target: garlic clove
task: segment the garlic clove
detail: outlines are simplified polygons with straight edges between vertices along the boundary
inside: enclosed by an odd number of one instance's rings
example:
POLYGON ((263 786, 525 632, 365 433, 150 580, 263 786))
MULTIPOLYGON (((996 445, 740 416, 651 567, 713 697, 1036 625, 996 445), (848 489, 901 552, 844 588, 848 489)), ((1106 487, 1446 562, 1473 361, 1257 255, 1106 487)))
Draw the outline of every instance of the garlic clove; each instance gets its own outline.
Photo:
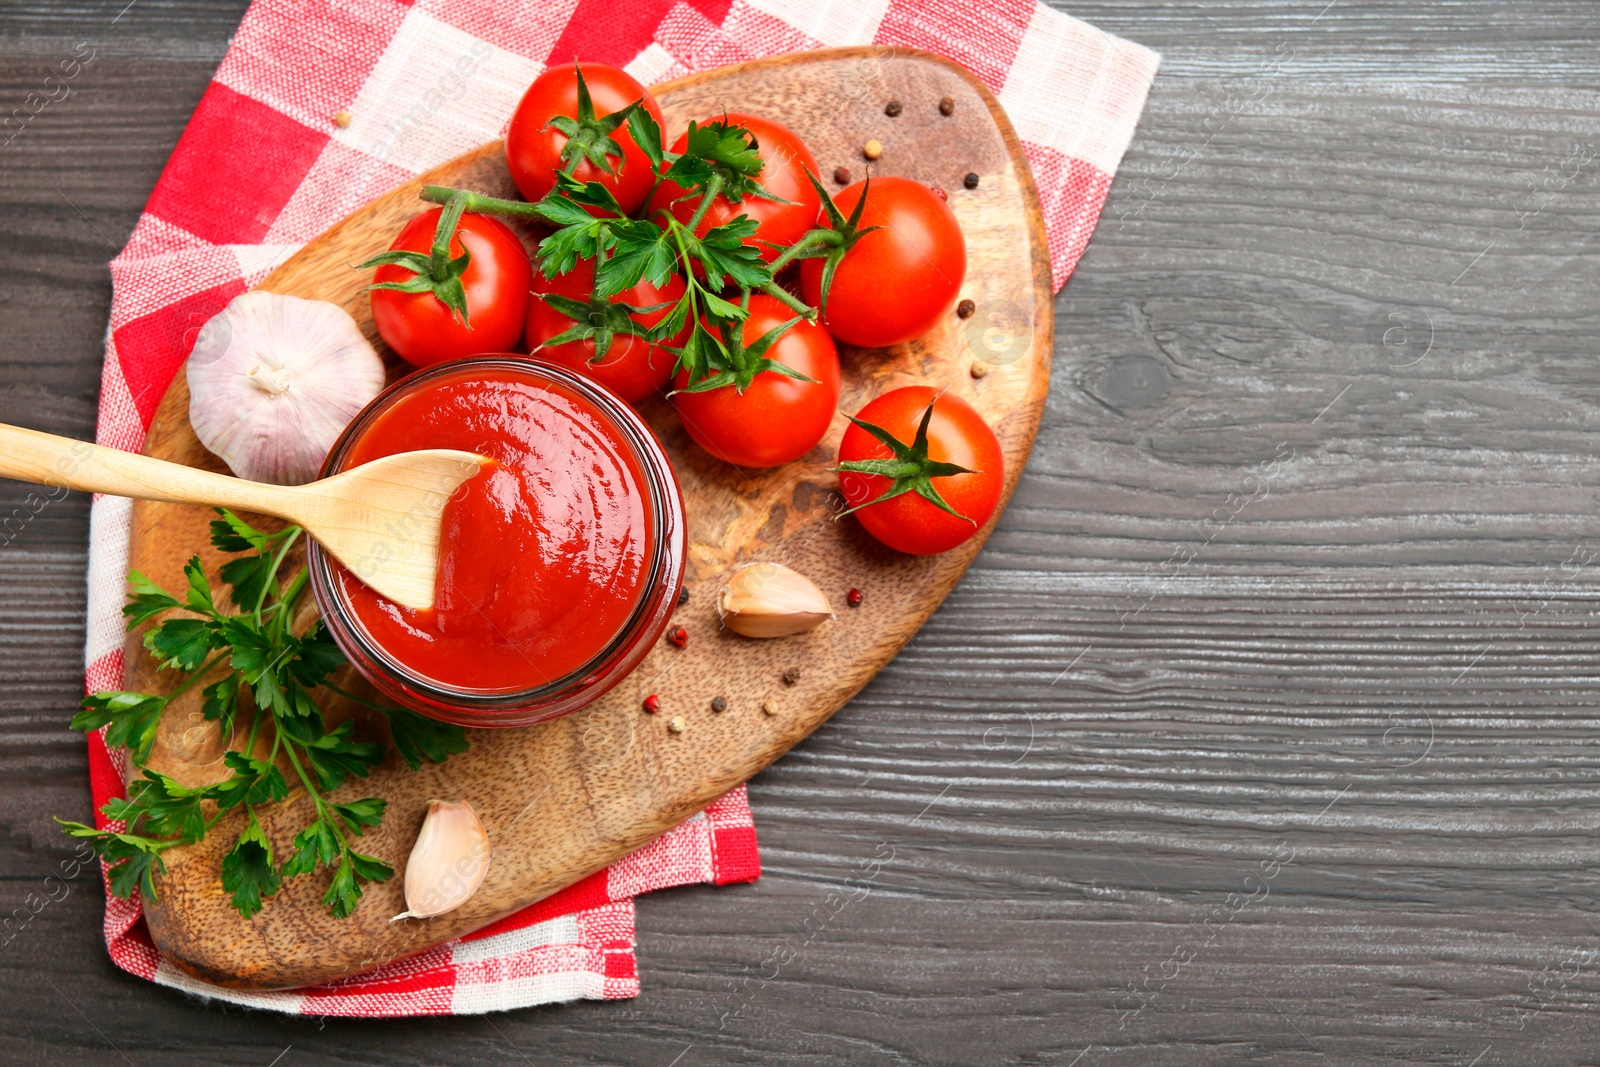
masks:
POLYGON ((756 638, 775 638, 809 631, 834 616, 828 600, 816 585, 790 568, 771 562, 745 564, 733 571, 718 590, 716 604, 723 624, 729 629, 744 636, 756 638))
POLYGON ((384 388, 384 363, 347 313, 335 304, 254 290, 237 297, 201 328, 186 365, 190 422, 199 440, 241 478, 283 484, 301 484, 314 479, 333 444, 355 415, 384 388))
POLYGON ((407 911, 395 916, 391 921, 409 918, 429 918, 450 912, 468 901, 482 885, 492 855, 486 831, 472 807, 465 801, 430 800, 421 829, 406 864, 404 886, 407 911))

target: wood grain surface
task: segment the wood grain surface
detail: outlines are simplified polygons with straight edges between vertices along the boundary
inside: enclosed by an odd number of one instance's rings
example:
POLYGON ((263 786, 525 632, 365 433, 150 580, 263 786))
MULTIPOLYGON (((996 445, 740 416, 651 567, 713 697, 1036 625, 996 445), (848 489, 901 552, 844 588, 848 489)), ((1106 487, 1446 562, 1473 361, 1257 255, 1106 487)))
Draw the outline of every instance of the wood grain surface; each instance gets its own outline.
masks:
MULTIPOLYGON (((960 586, 898 658, 830 722, 751 783, 766 874, 753 886, 675 889, 638 902, 641 998, 474 1018, 372 1024, 283 1018, 194 1002, 120 973, 104 957, 99 880, 88 873, 0 939, 6 1062, 467 1065, 492 1060, 695 1067, 708 1064, 1353 1064, 1524 1065, 1600 1063, 1600 962, 1594 958, 1600 719, 1600 528, 1593 489, 1598 170, 1565 163, 1595 136, 1597 26, 1588 0, 1517 3, 1237 0, 1197 7, 1142 0, 1072 0, 1059 8, 1162 51, 1162 71, 1088 252, 1058 300, 1054 382, 1033 456, 1003 520, 960 586), (827 895, 881 858, 870 892, 830 916, 827 895)), ((0 92, 18 101, 78 38, 107 42, 103 67, 0 154, 0 244, 19 267, 0 286, 0 419, 82 436, 91 432, 107 300, 104 260, 122 242, 243 9, 242 2, 143 0, 112 28, 118 4, 32 0, 0 10, 0 92)), ((48 816, 88 817, 82 740, 64 725, 80 690, 85 503, 72 497, 41 510, 0 549, 0 911, 11 917, 71 853, 48 816)), ((28 491, 0 484, 3 517, 28 491)))
MULTIPOLYGON (((666 402, 644 411, 672 460, 686 501, 690 600, 673 617, 691 636, 685 649, 663 641, 621 685, 582 712, 527 729, 472 731, 469 751, 414 774, 396 756, 337 796, 382 796, 389 802, 382 826, 364 835, 362 849, 401 870, 431 798, 466 800, 484 821, 493 855, 482 888, 460 909, 428 920, 390 921, 405 909, 400 878, 369 889, 355 915, 338 921, 321 904, 327 878, 293 879, 255 918, 240 920, 220 882, 220 859, 243 824, 229 817, 199 844, 170 850, 146 917, 155 944, 173 964, 210 982, 249 989, 291 988, 355 974, 480 928, 618 860, 758 772, 823 723, 893 657, 961 577, 993 523, 957 551, 914 558, 883 549, 852 522, 834 521, 844 506, 829 466, 846 422, 841 417, 809 457, 765 472, 730 467, 695 446, 666 402), (769 641, 745 640, 718 626, 714 587, 731 567, 758 561, 782 562, 815 581, 838 607, 839 617, 804 635, 769 641), (649 716, 640 705, 651 692, 659 695, 661 714, 649 716), (858 609, 844 606, 853 586, 869 598, 858 609), (781 676, 796 666, 802 674, 792 687, 781 676), (709 706, 719 695, 729 703, 720 715, 709 706)), ((663 85, 657 94, 669 138, 695 120, 741 108, 782 118, 814 152, 825 175, 874 135, 889 143, 875 170, 945 186, 968 245, 968 276, 961 293, 980 307, 968 323, 955 314, 916 342, 886 350, 843 349, 842 411, 855 411, 889 388, 926 382, 950 389, 977 407, 1002 441, 1008 496, 1029 453, 1048 387, 1052 313, 1048 250, 1027 163, 1003 113, 975 76, 926 53, 859 48, 780 57, 697 74, 663 85), (913 104, 897 121, 884 116, 881 101, 895 96, 913 104), (981 381, 968 374, 978 357, 995 365, 981 381), (995 345, 990 319, 1004 319, 1002 345, 995 345), (959 185, 968 171, 981 175, 974 191, 959 185), (946 95, 956 103, 948 118, 937 107, 946 95)), ((342 304, 377 345, 363 273, 349 267, 383 249, 423 207, 416 193, 425 184, 456 186, 502 197, 516 196, 499 142, 455 160, 357 211, 305 248, 261 283, 264 289, 342 304)), ((166 586, 181 588, 183 563, 205 542, 212 511, 192 505, 136 501, 129 566, 166 586)), ((202 721, 198 688, 168 706, 150 764, 192 785, 225 778, 220 731, 202 721)), ((145 453, 189 466, 217 468, 188 424, 189 391, 180 379, 162 400, 145 453)), ((300 792, 260 814, 275 851, 285 853, 310 817, 310 797, 300 792)), ((127 641, 129 684, 172 689, 136 633, 127 641)), ((390 357, 392 379, 408 370, 390 357)))

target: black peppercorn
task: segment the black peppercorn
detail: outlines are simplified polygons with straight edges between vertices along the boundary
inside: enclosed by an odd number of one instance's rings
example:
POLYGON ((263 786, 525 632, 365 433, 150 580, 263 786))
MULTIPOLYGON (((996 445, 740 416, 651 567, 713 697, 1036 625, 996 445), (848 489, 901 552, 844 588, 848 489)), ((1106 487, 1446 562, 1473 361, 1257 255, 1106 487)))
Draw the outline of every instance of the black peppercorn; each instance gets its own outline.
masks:
POLYGON ((970 190, 977 188, 979 181, 979 175, 974 172, 968 172, 963 179, 963 184, 965 188, 970 190))
POLYGON ((902 103, 897 99, 891 99, 887 104, 885 108, 885 115, 892 117, 898 116, 902 111, 902 103))

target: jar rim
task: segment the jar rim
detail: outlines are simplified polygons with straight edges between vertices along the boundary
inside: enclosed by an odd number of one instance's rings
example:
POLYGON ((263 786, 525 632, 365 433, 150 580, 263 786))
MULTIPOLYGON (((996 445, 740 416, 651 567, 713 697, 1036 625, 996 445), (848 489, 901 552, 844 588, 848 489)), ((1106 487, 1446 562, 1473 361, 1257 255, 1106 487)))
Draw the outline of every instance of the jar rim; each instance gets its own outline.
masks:
POLYGON ((648 425, 634 409, 602 385, 562 367, 521 354, 484 354, 434 365, 411 372, 385 388, 350 421, 330 449, 318 477, 335 474, 353 446, 383 413, 404 396, 426 383, 463 372, 507 370, 565 387, 595 408, 632 452, 644 484, 655 547, 636 603, 617 633, 586 662, 559 677, 529 688, 487 690, 446 684, 407 667, 367 633, 335 581, 334 561, 315 540, 308 541, 307 561, 314 600, 332 635, 358 670, 385 691, 396 685, 425 705, 425 713, 471 726, 525 725, 566 713, 597 698, 629 672, 653 643, 648 641, 635 657, 627 654, 652 627, 663 629, 676 603, 685 565, 685 526, 682 496, 666 453, 648 425), (449 714, 456 708, 466 712, 460 718, 449 714), (507 720, 496 711, 516 716, 507 720))

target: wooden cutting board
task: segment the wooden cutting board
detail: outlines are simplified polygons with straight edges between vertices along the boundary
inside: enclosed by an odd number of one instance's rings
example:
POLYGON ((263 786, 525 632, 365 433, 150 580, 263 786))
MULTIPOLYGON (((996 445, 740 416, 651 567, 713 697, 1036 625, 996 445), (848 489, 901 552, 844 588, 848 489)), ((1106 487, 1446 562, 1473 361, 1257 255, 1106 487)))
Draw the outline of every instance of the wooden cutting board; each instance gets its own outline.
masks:
MULTIPOLYGON (((665 402, 644 412, 674 460, 688 506, 688 601, 675 615, 691 636, 686 649, 664 642, 610 695, 580 713, 529 729, 470 731, 471 751, 411 774, 395 758, 339 794, 386 796, 389 814, 360 846, 402 870, 429 798, 466 799, 483 818, 494 852, 483 887, 465 907, 433 920, 388 921, 403 909, 401 877, 370 889, 353 917, 335 921, 320 904, 326 873, 294 879, 249 922, 234 913, 220 884, 219 857, 239 829, 230 816, 200 844, 167 852, 168 870, 146 912, 153 940, 170 962, 201 979, 244 990, 285 988, 339 978, 412 954, 484 926, 584 877, 644 844, 761 770, 822 724, 898 652, 959 580, 989 531, 941 557, 912 558, 881 548, 853 520, 834 521, 842 505, 831 465, 846 419, 877 394, 908 383, 948 387, 981 410, 1005 449, 1007 500, 1029 452, 1046 398, 1052 343, 1051 274, 1038 198, 1020 145, 994 97, 968 72, 927 52, 854 47, 761 60, 677 79, 656 89, 671 138, 692 119, 740 110, 777 118, 794 129, 814 151, 825 182, 841 164, 857 178, 867 171, 861 148, 871 138, 885 147, 872 173, 905 176, 944 188, 967 240, 969 264, 962 295, 978 308, 969 320, 952 315, 928 336, 894 350, 841 350, 845 376, 839 416, 824 443, 802 460, 771 471, 738 470, 709 458, 686 437, 665 402), (839 617, 807 635, 755 642, 721 630, 712 604, 716 581, 732 564, 777 560, 812 578, 832 600, 839 617), (644 714, 640 702, 651 692, 660 695, 660 714, 644 714), (993 369, 979 380, 969 374, 976 358, 993 369), (864 592, 859 608, 845 606, 852 586, 864 592), (903 103, 897 118, 884 114, 890 98, 903 103), (687 723, 680 735, 667 730, 676 715, 687 723), (720 715, 709 706, 718 695, 729 703, 720 715), (944 96, 955 101, 950 116, 939 113, 944 96), (797 684, 782 681, 789 668, 800 668, 797 684)), ((302 249, 263 283, 262 288, 342 304, 379 347, 358 262, 383 249, 421 205, 415 194, 424 182, 515 196, 499 143, 486 145, 363 207, 302 249)), ((140 501, 133 510, 131 564, 168 588, 182 588, 181 563, 207 541, 208 510, 140 501)), ((224 741, 201 717, 195 691, 168 707, 152 764, 191 784, 221 778, 224 741)), ((188 390, 181 374, 159 407, 145 452, 213 471, 226 469, 195 438, 187 420, 188 390)), ((262 820, 279 854, 308 818, 308 798, 297 794, 262 820)), ((133 636, 128 642, 129 688, 171 687, 133 636)), ((213 573, 221 557, 204 550, 213 573)))

